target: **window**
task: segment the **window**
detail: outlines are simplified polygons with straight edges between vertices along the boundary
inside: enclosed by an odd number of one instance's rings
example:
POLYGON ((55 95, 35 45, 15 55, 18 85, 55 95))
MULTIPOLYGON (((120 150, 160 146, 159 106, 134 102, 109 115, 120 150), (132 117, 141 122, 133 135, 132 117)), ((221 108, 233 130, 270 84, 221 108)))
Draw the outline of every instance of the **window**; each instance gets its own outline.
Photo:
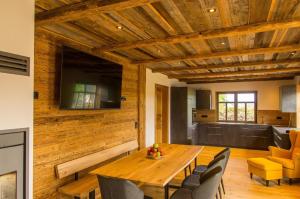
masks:
POLYGON ((218 93, 217 94, 217 100, 218 120, 221 121, 244 122, 255 122, 256 120, 256 92, 220 92, 218 93))

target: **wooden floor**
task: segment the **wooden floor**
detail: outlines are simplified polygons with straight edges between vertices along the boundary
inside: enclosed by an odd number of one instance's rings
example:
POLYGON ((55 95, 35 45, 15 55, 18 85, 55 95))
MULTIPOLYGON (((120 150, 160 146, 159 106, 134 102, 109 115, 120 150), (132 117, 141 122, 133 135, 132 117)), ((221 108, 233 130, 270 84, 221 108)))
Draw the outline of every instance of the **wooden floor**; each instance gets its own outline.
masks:
MULTIPOLYGON (((253 180, 251 180, 247 171, 247 164, 246 160, 250 157, 263 157, 268 155, 268 152, 264 151, 251 150, 239 149, 232 149, 231 157, 229 161, 227 169, 224 175, 224 180, 226 188, 226 195, 222 198, 229 199, 295 199, 300 199, 300 181, 294 183, 292 186, 288 185, 286 179, 279 187, 275 182, 271 182, 269 187, 264 186, 264 181, 259 178, 254 176, 253 180)), ((200 164, 207 164, 213 157, 219 151, 223 149, 219 147, 205 147, 203 151, 200 155, 198 159, 200 164)), ((142 186, 142 188, 146 194, 156 199, 164 199, 163 189, 142 186)), ((174 179, 174 184, 180 184, 180 183, 184 177, 184 173, 182 173, 174 179)))

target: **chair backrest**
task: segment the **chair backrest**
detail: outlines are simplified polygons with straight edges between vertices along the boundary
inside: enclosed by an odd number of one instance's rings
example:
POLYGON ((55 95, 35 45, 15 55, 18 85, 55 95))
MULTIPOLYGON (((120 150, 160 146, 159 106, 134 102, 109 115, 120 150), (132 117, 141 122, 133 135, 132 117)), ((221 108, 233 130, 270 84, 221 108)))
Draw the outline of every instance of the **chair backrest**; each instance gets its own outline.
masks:
POLYGON ((225 149, 220 152, 216 155, 215 156, 214 158, 216 159, 217 158, 220 156, 224 155, 225 157, 225 168, 224 166, 223 171, 224 173, 227 166, 231 151, 229 147, 226 147, 225 149))
POLYGON ((219 156, 213 160, 207 168, 208 169, 204 171, 201 175, 200 180, 200 184, 204 181, 205 181, 208 176, 209 176, 211 171, 218 167, 222 167, 221 168, 223 172, 225 166, 226 160, 224 155, 220 155, 222 156, 219 156))
POLYGON ((114 178, 109 178, 101 176, 98 176, 98 178, 101 194, 101 198, 104 199, 144 199, 144 194, 136 185, 131 182, 127 180, 116 179, 114 178))
POLYGON ((231 150, 229 149, 231 148, 227 147, 214 156, 214 158, 218 158, 216 157, 223 155, 225 152, 231 150))
POLYGON ((197 188, 193 190, 192 195, 192 199, 197 199, 201 198, 206 199, 214 199, 216 196, 217 190, 221 180, 222 174, 222 168, 220 167, 216 167, 208 172, 204 178, 202 182, 197 188))
POLYGON ((290 150, 292 154, 292 159, 294 159, 294 158, 297 153, 299 154, 300 152, 300 133, 299 131, 295 131, 294 130, 290 131, 289 135, 291 143, 291 148, 290 150))

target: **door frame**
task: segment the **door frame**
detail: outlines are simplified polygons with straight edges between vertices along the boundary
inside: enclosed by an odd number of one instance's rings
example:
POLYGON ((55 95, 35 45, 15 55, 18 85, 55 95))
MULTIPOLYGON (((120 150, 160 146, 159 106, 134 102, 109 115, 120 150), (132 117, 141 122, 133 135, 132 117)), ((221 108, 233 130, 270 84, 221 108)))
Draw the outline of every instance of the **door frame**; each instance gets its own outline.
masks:
POLYGON ((169 96, 169 88, 170 87, 159 84, 155 84, 155 96, 154 94, 155 100, 155 105, 154 118, 155 116, 154 123, 154 140, 156 143, 156 127, 157 119, 156 121, 157 107, 157 102, 156 98, 157 94, 157 88, 162 88, 163 93, 164 97, 164 101, 163 99, 162 102, 164 105, 162 107, 162 122, 166 123, 164 124, 162 124, 162 143, 169 143, 169 107, 170 103, 169 96))

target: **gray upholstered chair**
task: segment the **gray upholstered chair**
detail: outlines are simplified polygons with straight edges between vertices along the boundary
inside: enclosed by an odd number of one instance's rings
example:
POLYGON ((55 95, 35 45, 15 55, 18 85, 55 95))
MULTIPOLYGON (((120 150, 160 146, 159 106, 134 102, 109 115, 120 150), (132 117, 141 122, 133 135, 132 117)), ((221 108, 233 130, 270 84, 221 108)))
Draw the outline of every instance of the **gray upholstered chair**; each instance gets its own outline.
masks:
MULTIPOLYGON (((230 155, 230 149, 231 148, 227 147, 225 149, 220 152, 216 155, 214 156, 214 160, 215 159, 220 156, 223 155, 225 155, 226 160, 227 158, 226 162, 226 166, 230 155)), ((200 174, 206 170, 208 166, 212 163, 207 164, 209 165, 197 165, 193 171, 194 174, 200 174)))
POLYGON ((212 170, 216 168, 217 167, 221 167, 223 172, 225 161, 225 157, 226 156, 222 155, 220 156, 219 156, 213 160, 208 168, 203 172, 199 175, 200 174, 193 174, 185 178, 183 182, 182 183, 182 187, 185 188, 193 190, 194 189, 200 185, 201 181, 201 179, 207 175, 212 170))
POLYGON ((217 167, 207 172, 200 180, 200 185, 199 185, 194 189, 193 190, 185 188, 181 188, 177 190, 172 194, 171 199, 211 199, 215 198, 222 174, 222 169, 221 167, 217 167))
POLYGON ((101 198, 104 199, 152 199, 151 197, 145 196, 144 197, 144 192, 138 188, 135 184, 127 180, 116 179, 114 178, 109 178, 101 176, 98 176, 99 186, 100 184, 101 198))
MULTIPOLYGON (((227 147, 225 149, 220 152, 216 155, 214 156, 214 160, 215 159, 220 156, 223 155, 224 155, 226 160, 225 164, 225 168, 223 169, 223 173, 225 172, 227 165, 230 155, 230 149, 231 148, 227 147)), ((208 164, 210 165, 201 165, 195 166, 197 167, 193 170, 193 174, 196 174, 201 175, 201 173, 203 173, 213 162, 212 160, 212 162, 208 164)), ((223 192, 225 195, 225 188, 223 180, 223 177, 221 180, 222 190, 223 188, 223 192)))

